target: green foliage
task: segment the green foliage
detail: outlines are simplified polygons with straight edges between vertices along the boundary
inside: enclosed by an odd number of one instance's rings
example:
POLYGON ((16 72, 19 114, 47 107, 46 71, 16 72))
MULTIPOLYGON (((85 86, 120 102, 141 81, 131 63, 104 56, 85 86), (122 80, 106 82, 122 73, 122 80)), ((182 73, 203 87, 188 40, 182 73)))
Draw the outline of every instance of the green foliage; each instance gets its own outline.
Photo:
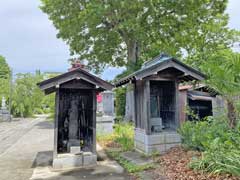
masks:
POLYGON ((38 113, 40 108, 41 110, 41 103, 43 96, 43 94, 39 88, 37 87, 36 82, 42 81, 43 77, 39 74, 34 75, 29 73, 27 74, 18 74, 17 77, 14 88, 13 98, 12 105, 12 112, 14 116, 26 117, 33 116, 33 114, 37 111, 38 113))
POLYGON ((121 145, 123 151, 128 151, 133 149, 134 145, 134 140, 133 142, 134 136, 134 128, 132 124, 126 123, 119 123, 121 124, 116 124, 114 128, 115 140, 114 138, 115 142, 116 142, 121 145))
MULTIPOLYGON (((3 96, 7 99, 7 103, 8 102, 10 86, 10 68, 7 63, 4 57, 0 56, 0 103, 3 96)), ((1 102, 0 105, 1 107, 1 102)))
POLYGON ((212 141, 207 151, 203 152, 201 159, 197 159, 193 160, 190 164, 190 168, 191 167, 198 170, 202 170, 214 173, 227 173, 235 175, 240 176, 240 134, 236 132, 227 132, 224 134, 225 138, 218 137, 212 141))
POLYGON ((213 88, 222 95, 223 98, 227 101, 228 109, 228 115, 229 125, 231 128, 235 128, 237 123, 236 121, 237 119, 237 115, 240 111, 239 106, 239 102, 238 97, 240 97, 240 53, 235 53, 228 49, 216 52, 212 56, 208 61, 202 64, 202 69, 208 76, 209 77, 206 82, 209 86, 209 87, 213 88))
POLYGON ((220 51, 216 53, 206 62, 202 64, 202 69, 208 76, 209 77, 206 82, 208 85, 216 90, 226 98, 230 99, 234 99, 234 96, 240 95, 240 53, 235 53, 230 50, 226 50, 220 51))
POLYGON ((134 173, 146 170, 152 168, 153 168, 153 164, 139 165, 134 164, 121 157, 121 153, 126 151, 130 151, 133 150, 134 144, 134 128, 132 124, 126 123, 119 123, 115 125, 113 134, 108 135, 98 134, 97 136, 97 140, 102 142, 105 144, 114 142, 121 146, 117 147, 119 148, 109 148, 109 146, 106 150, 106 154, 107 152, 108 156, 114 159, 130 173, 134 173))
POLYGON ((126 87, 120 87, 116 89, 115 90, 115 94, 116 110, 116 115, 119 116, 123 117, 125 114, 126 97, 126 87))
POLYGON ((183 124, 178 131, 182 137, 182 141, 185 147, 196 150, 203 151, 204 151, 209 148, 209 147, 211 143, 215 138, 220 137, 225 133, 228 128, 226 121, 222 120, 217 120, 219 121, 213 120, 210 116, 209 118, 203 121, 188 121, 183 124))
POLYGON ((118 144, 119 145, 120 145, 121 150, 119 151, 129 151, 133 149, 134 145, 134 127, 132 124, 128 123, 118 123, 114 125, 114 132, 111 134, 103 135, 105 134, 97 134, 97 140, 105 143, 108 142, 113 142, 118 144))
POLYGON ((225 12, 227 4, 227 0, 217 1, 211 1, 201 0, 197 1, 187 0, 170 1, 156 0, 131 0, 111 1, 107 0, 103 1, 95 0, 88 1, 64 0, 42 0, 41 10, 48 14, 54 25, 58 31, 58 38, 61 38, 69 44, 72 54, 76 54, 80 55, 80 59, 87 59, 93 70, 98 70, 102 68, 107 64, 114 66, 129 66, 129 61, 148 59, 158 55, 161 51, 177 57, 183 55, 182 48, 186 51, 189 56, 189 62, 197 67, 198 62, 202 60, 207 51, 214 52, 220 45, 224 48, 234 41, 234 32, 227 29, 228 20, 228 16, 225 12))
POLYGON ((10 68, 7 63, 4 57, 0 55, 0 79, 9 79, 10 75, 10 68))
POLYGON ((202 156, 198 159, 194 158, 190 164, 190 167, 195 169, 207 171, 213 173, 228 173, 240 176, 240 133, 239 129, 233 129, 235 130, 229 128, 227 122, 221 119, 212 119, 212 118, 205 121, 191 122, 185 122, 181 127, 179 131, 182 137, 184 146, 191 149, 203 151, 202 156))
POLYGON ((34 114, 53 113, 54 111, 55 96, 54 94, 46 96, 43 93, 36 84, 36 83, 41 81, 44 79, 44 75, 37 71, 34 75, 29 73, 25 74, 17 74, 17 77, 15 81, 14 88, 12 104, 12 114, 17 117, 30 117, 34 115, 34 114))

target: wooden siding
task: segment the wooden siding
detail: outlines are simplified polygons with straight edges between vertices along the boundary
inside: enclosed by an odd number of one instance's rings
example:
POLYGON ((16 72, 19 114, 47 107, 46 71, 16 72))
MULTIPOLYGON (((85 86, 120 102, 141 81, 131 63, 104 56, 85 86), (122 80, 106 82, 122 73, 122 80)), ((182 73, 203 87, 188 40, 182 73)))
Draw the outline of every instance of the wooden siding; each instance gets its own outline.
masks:
POLYGON ((179 98, 178 96, 179 100, 179 104, 178 102, 179 110, 179 121, 181 125, 184 121, 185 123, 186 117, 186 112, 185 112, 187 105, 187 89, 179 91, 179 98))

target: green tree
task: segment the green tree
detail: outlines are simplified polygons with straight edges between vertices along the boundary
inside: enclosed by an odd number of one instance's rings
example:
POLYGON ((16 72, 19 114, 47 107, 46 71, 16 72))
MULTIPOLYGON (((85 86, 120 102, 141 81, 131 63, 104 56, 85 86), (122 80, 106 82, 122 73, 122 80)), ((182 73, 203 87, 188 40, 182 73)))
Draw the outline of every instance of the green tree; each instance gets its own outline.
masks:
MULTIPOLYGON (((0 103, 3 96, 8 100, 9 96, 9 87, 10 89, 9 85, 10 81, 9 83, 10 75, 10 68, 5 59, 3 56, 0 56, 0 103)), ((1 106, 1 102, 0 104, 1 106)))
POLYGON ((4 79, 8 79, 10 76, 10 68, 6 61, 6 59, 2 56, 0 54, 0 78, 4 79))
POLYGON ((156 0, 67 0, 42 0, 41 9, 48 14, 50 19, 58 30, 57 37, 63 39, 70 47, 71 52, 80 56, 81 59, 87 59, 92 68, 96 70, 102 69, 105 65, 134 67, 140 62, 163 52, 173 56, 182 56, 184 49, 189 56, 189 62, 193 64, 193 59, 196 61, 195 57, 201 57, 200 55, 206 52, 206 50, 213 51, 220 44, 225 47, 232 43, 234 39, 234 32, 227 29, 228 16, 225 12, 227 4, 227 0, 218 1, 202 0, 180 0, 176 1, 156 0))
POLYGON ((231 128, 235 128, 237 124, 237 115, 238 111, 237 106, 237 101, 239 101, 240 93, 240 55, 239 53, 235 53, 230 50, 225 50, 218 52, 215 54, 204 64, 202 66, 203 71, 209 76, 208 80, 206 81, 209 86, 212 87, 218 91, 225 99, 227 103, 227 112, 228 110, 227 116, 229 121, 229 125, 231 128))
POLYGON ((33 115, 35 110, 41 108, 41 102, 43 97, 43 93, 41 91, 37 86, 36 83, 42 80, 43 78, 40 73, 36 73, 35 75, 28 73, 26 74, 17 74, 17 77, 15 82, 14 89, 12 105, 12 112, 14 116, 27 117, 29 117, 33 115))
POLYGON ((30 73, 21 74, 17 74, 17 76, 14 84, 14 88, 12 106, 12 114, 16 117, 30 117, 34 115, 35 114, 52 113, 54 112, 55 102, 55 94, 53 94, 46 96, 44 94, 37 85, 36 83, 40 82, 45 79, 58 75, 58 73, 41 73, 40 71, 36 71, 35 75, 30 73))

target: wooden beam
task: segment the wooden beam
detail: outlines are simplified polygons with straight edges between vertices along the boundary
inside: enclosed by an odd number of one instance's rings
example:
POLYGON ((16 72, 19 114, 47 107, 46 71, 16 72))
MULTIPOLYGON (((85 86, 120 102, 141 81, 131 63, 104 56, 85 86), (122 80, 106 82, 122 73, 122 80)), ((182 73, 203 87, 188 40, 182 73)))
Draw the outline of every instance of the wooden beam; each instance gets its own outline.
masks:
POLYGON ((58 142, 58 126, 59 110, 59 97, 60 99, 59 88, 56 92, 55 99, 55 113, 54 128, 54 146, 53 157, 56 158, 57 156, 58 151, 57 153, 58 146, 57 148, 58 142))
POLYGON ((143 111, 144 126, 146 134, 149 134, 147 135, 151 134, 151 132, 149 124, 150 122, 149 123, 150 119, 150 81, 145 81, 144 86, 144 100, 143 98, 144 102, 143 111))
POLYGON ((93 125, 92 123, 93 131, 93 150, 92 150, 95 155, 96 153, 96 112, 97 106, 96 95, 96 91, 92 91, 93 101, 93 106, 92 111, 93 115, 92 119, 93 117, 93 125))

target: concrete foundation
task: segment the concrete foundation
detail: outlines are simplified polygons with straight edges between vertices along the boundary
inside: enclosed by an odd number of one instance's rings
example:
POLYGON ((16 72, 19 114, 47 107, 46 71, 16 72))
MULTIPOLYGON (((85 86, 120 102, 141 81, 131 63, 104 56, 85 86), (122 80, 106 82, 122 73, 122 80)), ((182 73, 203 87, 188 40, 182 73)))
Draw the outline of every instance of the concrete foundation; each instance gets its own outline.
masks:
POLYGON ((56 169, 64 169, 81 167, 85 166, 89 166, 96 165, 97 163, 97 155, 94 154, 90 152, 82 152, 84 153, 74 154, 67 153, 65 154, 58 154, 56 158, 54 158, 53 163, 53 168, 56 169))
POLYGON ((154 152, 164 153, 165 152, 171 148, 181 144, 181 139, 179 134, 175 131, 163 131, 159 133, 155 134, 147 135, 144 130, 135 128, 135 136, 134 140, 135 148, 136 150, 142 152, 146 154, 150 154, 154 152))

